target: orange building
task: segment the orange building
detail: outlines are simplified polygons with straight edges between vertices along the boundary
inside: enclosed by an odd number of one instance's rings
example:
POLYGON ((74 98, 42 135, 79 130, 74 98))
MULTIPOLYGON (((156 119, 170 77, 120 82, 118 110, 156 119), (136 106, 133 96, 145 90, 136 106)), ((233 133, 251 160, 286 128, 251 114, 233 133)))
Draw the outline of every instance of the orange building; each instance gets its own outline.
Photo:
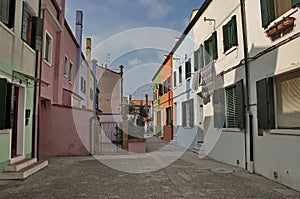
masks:
POLYGON ((172 56, 170 53, 165 59, 162 65, 158 70, 152 80, 153 82, 153 119, 155 127, 155 133, 160 135, 161 139, 167 141, 171 141, 173 138, 173 107, 172 109, 173 104, 172 79, 172 56))

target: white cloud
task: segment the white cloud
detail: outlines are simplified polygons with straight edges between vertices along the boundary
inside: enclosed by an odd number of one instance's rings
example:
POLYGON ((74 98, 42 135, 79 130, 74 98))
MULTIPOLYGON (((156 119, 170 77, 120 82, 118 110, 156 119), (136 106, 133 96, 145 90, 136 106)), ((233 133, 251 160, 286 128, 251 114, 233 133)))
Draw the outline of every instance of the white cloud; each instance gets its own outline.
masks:
POLYGON ((150 20, 151 19, 160 19, 168 15, 172 8, 171 6, 166 3, 161 2, 163 1, 155 0, 138 0, 138 3, 147 10, 147 14, 150 20))
POLYGON ((131 60, 128 60, 128 66, 131 67, 137 66, 141 64, 143 62, 137 58, 135 58, 131 60))

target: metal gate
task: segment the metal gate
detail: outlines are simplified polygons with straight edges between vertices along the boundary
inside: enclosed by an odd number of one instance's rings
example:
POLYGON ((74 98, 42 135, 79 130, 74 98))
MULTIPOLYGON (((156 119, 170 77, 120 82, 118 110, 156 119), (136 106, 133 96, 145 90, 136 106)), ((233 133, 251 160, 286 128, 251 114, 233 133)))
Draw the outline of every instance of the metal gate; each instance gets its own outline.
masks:
POLYGON ((98 146, 100 155, 101 154, 106 153, 118 153, 122 152, 122 133, 121 122, 100 122, 99 148, 98 146))

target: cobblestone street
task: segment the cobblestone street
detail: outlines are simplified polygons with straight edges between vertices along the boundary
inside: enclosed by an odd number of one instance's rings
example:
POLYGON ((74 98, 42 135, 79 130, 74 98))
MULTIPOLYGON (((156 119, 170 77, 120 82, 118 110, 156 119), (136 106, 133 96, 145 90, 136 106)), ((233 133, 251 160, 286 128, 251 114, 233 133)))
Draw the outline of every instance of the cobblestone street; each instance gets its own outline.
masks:
MULTIPOLYGON (((112 169, 104 165, 93 157, 64 157, 50 158, 48 167, 37 173, 25 180, 21 181, 0 181, 0 198, 268 198, 272 199, 277 198, 300 198, 299 193, 286 187, 256 175, 250 174, 242 169, 226 165, 207 158, 203 159, 199 159, 196 154, 188 151, 180 158, 165 168, 152 172, 138 174, 130 173, 126 173, 112 169)), ((154 139, 147 140, 147 151, 152 151, 162 147, 165 144, 154 139)), ((126 162, 134 161, 139 155, 116 155, 110 157, 116 161, 121 162, 126 158, 126 162)))

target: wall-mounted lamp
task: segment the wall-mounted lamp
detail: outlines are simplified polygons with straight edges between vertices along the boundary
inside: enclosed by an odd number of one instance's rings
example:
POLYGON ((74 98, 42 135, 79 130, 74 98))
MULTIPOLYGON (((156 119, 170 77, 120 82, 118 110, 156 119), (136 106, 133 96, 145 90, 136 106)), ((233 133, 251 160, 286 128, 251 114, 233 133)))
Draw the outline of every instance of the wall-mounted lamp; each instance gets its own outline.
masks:
POLYGON ((211 26, 212 22, 215 22, 215 19, 204 17, 204 22, 207 22, 208 21, 211 26))

